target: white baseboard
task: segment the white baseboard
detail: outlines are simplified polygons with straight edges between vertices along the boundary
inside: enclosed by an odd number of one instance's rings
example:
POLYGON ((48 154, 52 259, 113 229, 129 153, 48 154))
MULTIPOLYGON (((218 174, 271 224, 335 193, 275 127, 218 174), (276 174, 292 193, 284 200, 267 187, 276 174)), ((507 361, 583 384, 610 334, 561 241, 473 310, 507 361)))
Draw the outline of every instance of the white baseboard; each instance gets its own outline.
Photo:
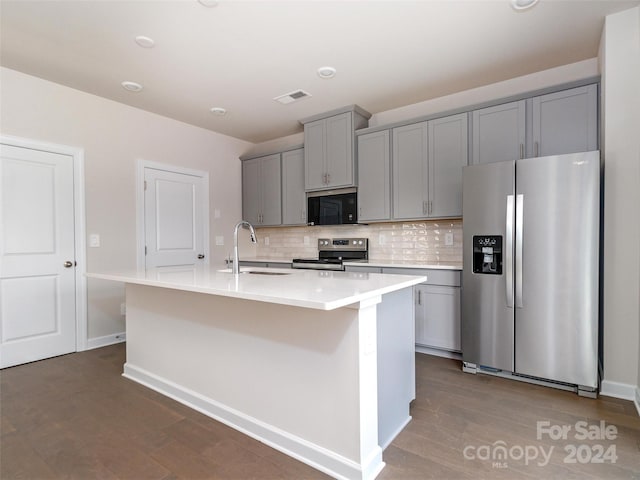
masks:
POLYGON ((636 397, 636 393, 637 387, 634 385, 611 381, 603 380, 601 384, 600 395, 608 396, 622 399, 634 401, 636 397))
POLYGON ((419 345, 416 345, 415 350, 418 353, 427 354, 451 359, 462 360, 462 355, 459 353, 446 350, 437 349, 419 345))
POLYGON ((126 335, 125 331, 120 333, 113 334, 100 337, 96 337, 88 339, 87 344, 87 350, 89 350, 119 343, 126 342, 126 335))
POLYGON ((382 459, 382 450, 379 446, 361 465, 347 458, 243 413, 161 377, 126 362, 124 366, 123 376, 158 392, 231 427, 319 470, 335 478, 347 480, 351 479, 372 480, 378 475, 385 465, 382 459))

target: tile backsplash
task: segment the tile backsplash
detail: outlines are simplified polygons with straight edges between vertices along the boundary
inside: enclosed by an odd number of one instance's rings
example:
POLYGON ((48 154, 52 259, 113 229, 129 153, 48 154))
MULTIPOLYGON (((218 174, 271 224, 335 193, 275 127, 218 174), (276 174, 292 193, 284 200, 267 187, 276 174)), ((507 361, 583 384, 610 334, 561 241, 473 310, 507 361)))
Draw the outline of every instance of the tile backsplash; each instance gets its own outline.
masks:
POLYGON ((462 264, 462 219, 450 219, 448 220, 437 220, 383 223, 364 225, 334 226, 330 227, 314 226, 259 228, 257 232, 258 242, 256 249, 256 258, 312 258, 318 255, 317 242, 318 238, 363 237, 369 238, 369 259, 380 261, 393 260, 429 264, 443 263, 462 264), (448 232, 453 235, 453 246, 445 245, 445 236, 448 232))

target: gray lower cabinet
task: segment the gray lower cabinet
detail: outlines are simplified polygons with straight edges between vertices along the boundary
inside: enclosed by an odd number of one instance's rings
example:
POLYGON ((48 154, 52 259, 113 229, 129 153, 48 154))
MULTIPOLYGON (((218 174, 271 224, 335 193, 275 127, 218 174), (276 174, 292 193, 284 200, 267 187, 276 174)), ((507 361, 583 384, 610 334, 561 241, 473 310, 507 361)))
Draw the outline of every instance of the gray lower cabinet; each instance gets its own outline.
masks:
POLYGON ((416 290, 416 344, 428 347, 455 352, 461 352, 460 311, 460 287, 433 285, 417 285, 416 290))
POLYGON ((513 160, 525 157, 526 137, 526 100, 522 100, 472 111, 472 164, 482 164, 513 160))
POLYGON ((414 286, 415 318, 415 342, 417 346, 457 353, 461 351, 461 313, 460 296, 461 272, 457 270, 403 268, 352 266, 346 265, 346 271, 363 274, 368 273, 381 273, 415 275, 423 275, 427 277, 426 283, 414 286))
POLYGON ((391 218, 391 177, 390 134, 389 130, 376 132, 359 136, 357 140, 358 148, 358 221, 362 222, 388 220, 391 218))
POLYGON ((248 160, 242 161, 242 177, 243 219, 255 225, 264 226, 280 225, 282 221, 281 165, 280 153, 248 160))
POLYGON ((480 164, 534 157, 598 150, 598 84, 592 84, 537 96, 527 99, 472 111, 472 164, 480 164))
POLYGON ((306 225, 306 199, 304 173, 304 149, 298 149, 282 152, 282 225, 306 225))
POLYGON ((394 128, 392 140, 393 204, 392 219, 400 219, 458 217, 462 215, 462 167, 468 163, 467 132, 467 113, 462 113, 425 122, 394 128))

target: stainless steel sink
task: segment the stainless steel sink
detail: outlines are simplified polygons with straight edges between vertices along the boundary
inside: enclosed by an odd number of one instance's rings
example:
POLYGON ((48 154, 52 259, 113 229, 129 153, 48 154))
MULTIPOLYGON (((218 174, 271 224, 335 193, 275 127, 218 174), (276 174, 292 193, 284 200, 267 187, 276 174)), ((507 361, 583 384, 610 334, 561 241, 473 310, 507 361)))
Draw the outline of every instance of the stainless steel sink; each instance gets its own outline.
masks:
POLYGON ((239 273, 246 274, 267 275, 272 275, 276 276, 283 275, 288 275, 291 273, 287 272, 283 272, 263 271, 242 271, 239 273))

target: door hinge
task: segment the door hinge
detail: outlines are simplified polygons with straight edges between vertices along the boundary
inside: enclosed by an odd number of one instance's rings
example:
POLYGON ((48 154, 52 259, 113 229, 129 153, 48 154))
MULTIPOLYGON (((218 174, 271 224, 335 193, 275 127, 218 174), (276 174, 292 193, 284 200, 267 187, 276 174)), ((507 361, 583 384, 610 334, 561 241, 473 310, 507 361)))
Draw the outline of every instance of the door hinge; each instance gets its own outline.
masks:
POLYGON ((147 246, 145 246, 144 249, 144 254, 147 255, 147 246))

